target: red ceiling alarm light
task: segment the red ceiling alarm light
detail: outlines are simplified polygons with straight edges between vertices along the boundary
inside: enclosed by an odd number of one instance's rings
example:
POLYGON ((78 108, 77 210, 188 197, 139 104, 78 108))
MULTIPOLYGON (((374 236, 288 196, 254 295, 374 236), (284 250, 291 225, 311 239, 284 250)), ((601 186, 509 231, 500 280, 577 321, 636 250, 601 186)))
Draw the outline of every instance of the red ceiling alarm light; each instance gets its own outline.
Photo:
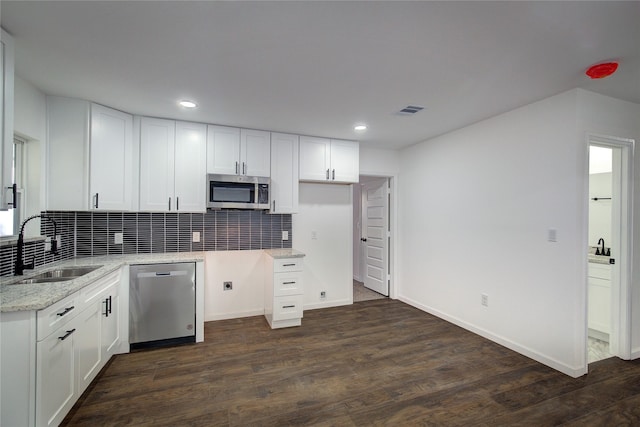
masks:
POLYGON ((606 62, 608 63, 603 63, 591 66, 586 71, 586 75, 593 79, 601 79, 609 76, 613 74, 617 70, 618 66, 618 62, 606 62))

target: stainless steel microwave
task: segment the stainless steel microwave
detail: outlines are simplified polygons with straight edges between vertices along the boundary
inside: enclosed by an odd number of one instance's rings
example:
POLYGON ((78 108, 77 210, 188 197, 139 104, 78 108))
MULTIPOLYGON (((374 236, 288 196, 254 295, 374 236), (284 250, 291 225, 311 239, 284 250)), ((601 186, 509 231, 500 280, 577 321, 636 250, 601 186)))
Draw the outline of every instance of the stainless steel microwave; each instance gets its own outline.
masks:
POLYGON ((207 209, 269 209, 269 192, 270 178, 238 175, 207 174, 207 209))

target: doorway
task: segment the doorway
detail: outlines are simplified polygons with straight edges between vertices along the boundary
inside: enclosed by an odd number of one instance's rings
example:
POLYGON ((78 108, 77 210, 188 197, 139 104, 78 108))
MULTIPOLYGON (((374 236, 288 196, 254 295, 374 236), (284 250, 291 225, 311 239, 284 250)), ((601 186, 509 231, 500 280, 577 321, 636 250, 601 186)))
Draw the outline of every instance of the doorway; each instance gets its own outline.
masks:
POLYGON ((361 176, 358 184, 354 185, 353 197, 354 205, 354 236, 354 258, 353 262, 354 280, 354 302, 388 297, 390 293, 391 279, 391 247, 392 243, 391 222, 391 178, 387 177, 361 176))
POLYGON ((631 354, 630 319, 631 240, 632 232, 631 214, 632 198, 632 155, 633 141, 611 137, 589 135, 588 140, 589 149, 588 250, 587 309, 587 359, 588 363, 614 356, 629 360, 631 354))

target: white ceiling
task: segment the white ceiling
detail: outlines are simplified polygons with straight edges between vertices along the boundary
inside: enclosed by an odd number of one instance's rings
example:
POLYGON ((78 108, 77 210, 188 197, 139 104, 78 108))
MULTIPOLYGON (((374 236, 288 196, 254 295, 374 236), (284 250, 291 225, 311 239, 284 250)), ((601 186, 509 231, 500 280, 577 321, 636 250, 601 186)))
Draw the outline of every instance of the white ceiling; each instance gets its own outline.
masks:
POLYGON ((640 2, 479 2, 257 2, 125 1, 41 2, 1 1, 1 26, 14 35, 16 47, 16 74, 48 94, 79 97, 138 114, 302 134, 359 140, 366 146, 397 148, 413 144, 526 104, 577 87, 640 103, 640 2), (588 65, 609 60, 619 60, 619 72, 605 80, 592 81, 583 74, 588 65), (413 117, 400 117, 394 113, 409 104, 427 107, 413 117), (200 104, 196 111, 184 111, 176 106, 177 99, 191 98, 200 104), (369 131, 359 134, 352 130, 356 122, 368 123, 369 131))

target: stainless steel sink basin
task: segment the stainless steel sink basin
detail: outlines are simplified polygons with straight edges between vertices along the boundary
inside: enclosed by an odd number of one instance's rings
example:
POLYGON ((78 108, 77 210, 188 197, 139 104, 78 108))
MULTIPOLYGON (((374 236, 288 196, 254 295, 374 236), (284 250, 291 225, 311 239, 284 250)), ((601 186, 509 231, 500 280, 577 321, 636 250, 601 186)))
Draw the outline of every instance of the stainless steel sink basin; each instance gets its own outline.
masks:
POLYGON ((46 283, 59 282, 72 280, 76 277, 50 277, 48 278, 36 278, 24 279, 19 281, 13 284, 23 284, 46 283))
POLYGON ((103 266, 100 265, 96 266, 76 267, 63 268, 47 271, 32 277, 32 279, 51 278, 67 278, 68 281, 71 278, 76 278, 82 276, 91 272, 103 266))
POLYGON ((72 267, 56 269, 44 272, 26 279, 20 280, 13 283, 14 284, 25 284, 46 283, 50 283, 74 280, 75 279, 102 267, 102 265, 94 265, 92 266, 72 267))

